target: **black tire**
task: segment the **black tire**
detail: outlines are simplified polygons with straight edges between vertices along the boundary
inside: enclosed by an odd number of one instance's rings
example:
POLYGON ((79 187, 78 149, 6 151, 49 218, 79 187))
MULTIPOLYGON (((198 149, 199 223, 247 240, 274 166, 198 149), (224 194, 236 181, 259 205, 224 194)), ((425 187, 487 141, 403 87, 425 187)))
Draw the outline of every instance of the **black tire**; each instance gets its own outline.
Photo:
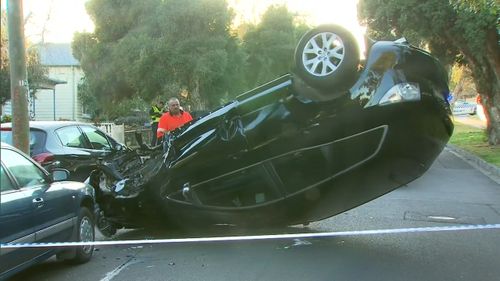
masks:
POLYGON ((358 67, 360 61, 359 54, 359 49, 355 39, 351 33, 341 26, 329 24, 319 26, 307 32, 300 40, 295 51, 295 71, 297 75, 309 85, 318 89, 338 92, 347 90, 351 87, 355 80, 358 67))
MULTIPOLYGON (((116 234, 118 228, 119 228, 117 224, 111 222, 105 217, 104 212, 104 211, 100 209, 100 204, 96 204, 95 207, 94 218, 95 224, 100 233, 107 237, 110 237, 116 234)), ((112 198, 107 198, 108 200, 103 200, 103 204, 109 203, 109 200, 113 200, 112 198)))
POLYGON ((117 228, 116 224, 112 223, 105 218, 103 213, 104 212, 100 211, 99 212, 96 216, 97 225, 98 229, 104 236, 109 237, 113 236, 117 232, 117 228))
MULTIPOLYGON (((94 227, 95 225, 92 214, 86 207, 81 207, 78 219, 77 227, 75 237, 77 242, 91 242, 95 241, 95 231, 94 227)), ((80 246, 75 249, 76 251, 75 255, 73 258, 66 260, 70 263, 75 264, 79 264, 87 262, 91 259, 94 250, 94 246, 80 246)))

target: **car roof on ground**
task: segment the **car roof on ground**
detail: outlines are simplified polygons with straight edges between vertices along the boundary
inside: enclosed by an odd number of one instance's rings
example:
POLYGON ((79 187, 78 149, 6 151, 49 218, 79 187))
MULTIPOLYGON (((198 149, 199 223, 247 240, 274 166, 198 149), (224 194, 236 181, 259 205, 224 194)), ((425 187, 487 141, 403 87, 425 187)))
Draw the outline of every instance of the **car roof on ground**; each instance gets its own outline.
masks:
MULTIPOLYGON (((93 124, 74 121, 30 121, 29 124, 30 128, 45 129, 53 129, 69 125, 91 125, 93 124)), ((10 128, 12 127, 12 123, 4 123, 0 125, 3 128, 10 128)))

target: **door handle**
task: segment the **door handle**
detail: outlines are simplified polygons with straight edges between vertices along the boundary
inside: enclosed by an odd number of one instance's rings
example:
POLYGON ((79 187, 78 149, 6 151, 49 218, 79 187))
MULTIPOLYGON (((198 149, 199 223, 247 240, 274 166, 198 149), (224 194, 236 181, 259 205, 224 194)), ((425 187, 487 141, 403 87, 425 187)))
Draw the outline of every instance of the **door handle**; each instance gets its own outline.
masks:
POLYGON ((66 156, 71 160, 88 160, 92 159, 91 155, 80 155, 74 154, 70 154, 66 156))
POLYGON ((36 205, 37 208, 39 208, 43 206, 44 205, 44 201, 43 198, 34 198, 32 201, 33 204, 36 205))

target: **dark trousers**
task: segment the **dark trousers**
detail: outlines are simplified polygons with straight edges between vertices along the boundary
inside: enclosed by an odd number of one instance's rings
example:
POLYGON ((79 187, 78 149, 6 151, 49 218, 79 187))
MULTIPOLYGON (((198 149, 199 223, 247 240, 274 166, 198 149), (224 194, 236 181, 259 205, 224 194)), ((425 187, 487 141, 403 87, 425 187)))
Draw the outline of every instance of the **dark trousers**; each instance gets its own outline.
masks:
POLYGON ((157 136, 158 122, 155 122, 151 124, 152 133, 151 138, 151 146, 156 146, 158 141, 157 136))

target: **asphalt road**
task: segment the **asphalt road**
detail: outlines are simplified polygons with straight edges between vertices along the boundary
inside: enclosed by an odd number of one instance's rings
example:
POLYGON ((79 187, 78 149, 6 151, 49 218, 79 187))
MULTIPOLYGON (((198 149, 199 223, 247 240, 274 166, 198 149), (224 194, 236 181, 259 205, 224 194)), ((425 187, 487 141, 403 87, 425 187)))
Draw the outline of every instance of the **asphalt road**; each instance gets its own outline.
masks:
MULTIPOLYGON (((69 266, 52 259, 15 276, 13 280, 229 280, 432 280, 500 280, 500 229, 484 229, 438 232, 382 234, 359 236, 347 235, 327 238, 271 240, 261 241, 193 243, 147 245, 103 246, 97 249, 93 258, 89 263, 77 266, 69 266)), ((500 224, 500 180, 490 178, 446 149, 426 174, 410 184, 366 204, 329 219, 311 224, 307 227, 300 226, 291 228, 269 230, 258 232, 248 230, 247 234, 263 234, 346 231, 419 227, 488 224, 500 224)), ((135 230, 121 232, 112 239, 118 240, 179 237, 165 230, 153 231, 135 230)), ((237 234, 228 227, 211 231, 209 235, 216 236, 237 234)))

